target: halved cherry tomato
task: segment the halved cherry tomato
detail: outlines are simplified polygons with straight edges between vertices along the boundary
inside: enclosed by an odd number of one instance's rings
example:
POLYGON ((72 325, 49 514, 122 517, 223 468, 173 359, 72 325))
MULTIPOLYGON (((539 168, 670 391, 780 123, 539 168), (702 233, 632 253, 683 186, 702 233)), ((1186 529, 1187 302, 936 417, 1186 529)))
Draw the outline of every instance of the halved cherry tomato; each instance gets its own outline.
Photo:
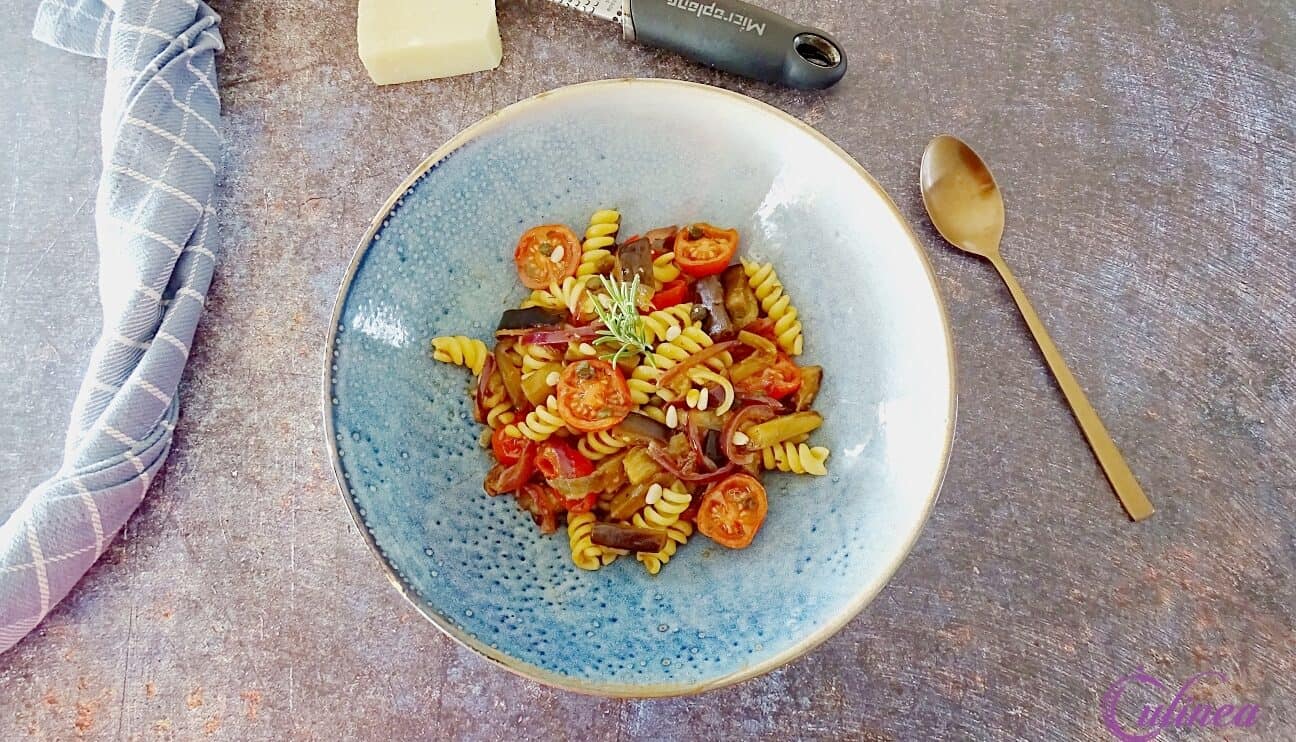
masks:
POLYGON ((752 376, 745 378, 734 384, 735 392, 751 394, 760 394, 776 399, 783 399, 798 390, 802 383, 802 376, 799 369, 787 355, 779 353, 775 363, 752 376))
POLYGON ((509 435, 503 427, 496 429, 491 437, 492 449, 498 462, 506 466, 511 466, 519 460, 525 449, 528 439, 520 436, 509 435))
POLYGON ((687 297, 689 288, 687 282, 681 279, 677 279, 666 283, 662 288, 655 293, 652 299, 651 306, 654 311, 663 309, 683 303, 687 297))
POLYGON ((699 223, 682 228, 677 234, 674 245, 675 261, 683 273, 696 277, 704 277, 722 273, 738 250, 739 236, 736 230, 724 230, 705 223, 699 223))
POLYGON ((536 460, 537 468, 546 479, 562 478, 567 479, 583 477, 593 472, 594 466, 589 460, 567 441, 556 438, 551 438, 540 445, 536 460))
POLYGON ((744 549, 751 543, 766 517, 768 506, 765 489, 757 479, 745 473, 732 475, 709 488, 703 497, 698 509, 697 522, 698 530, 721 545, 733 549, 744 549))
POLYGON ((564 422, 573 429, 583 432, 595 432, 610 429, 626 418, 633 406, 625 378, 619 370, 607 362, 599 359, 582 359, 569 364, 563 371, 557 387, 557 401, 558 411, 564 422))
POLYGON ((533 289, 544 289, 568 276, 575 275, 581 256, 581 247, 575 232, 562 225, 544 225, 529 230, 521 237, 515 250, 514 260, 520 280, 527 287, 533 289))

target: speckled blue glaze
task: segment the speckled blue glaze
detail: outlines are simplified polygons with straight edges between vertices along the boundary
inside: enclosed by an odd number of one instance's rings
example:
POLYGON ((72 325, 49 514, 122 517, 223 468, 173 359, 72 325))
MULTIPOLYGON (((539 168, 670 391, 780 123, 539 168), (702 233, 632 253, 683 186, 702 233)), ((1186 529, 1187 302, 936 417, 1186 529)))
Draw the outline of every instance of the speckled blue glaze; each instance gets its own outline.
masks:
POLYGON ((378 218, 343 287, 328 356, 326 416, 340 481, 357 520, 395 582, 420 610, 449 634, 508 668, 545 682, 596 694, 650 696, 697 692, 767 671, 799 655, 838 629, 881 588, 910 547, 936 496, 951 440, 954 394, 948 328, 927 264, 893 204, 856 164, 811 129, 765 105, 721 90, 668 81, 622 80, 566 88, 513 106, 473 127, 441 150, 378 218), (664 224, 704 220, 740 229, 745 254, 773 260, 805 320, 806 361, 827 368, 818 406, 827 420, 814 439, 832 448, 828 478, 769 475, 769 517, 751 548, 731 552, 697 536, 654 578, 631 558, 591 574, 572 566, 564 534, 543 537, 510 498, 489 498, 480 487, 490 463, 471 416, 469 372, 429 360, 428 339, 448 333, 488 339, 500 313, 523 296, 510 260, 518 234, 537 223, 563 222, 580 231, 591 212, 602 207, 620 208, 626 235, 664 224))

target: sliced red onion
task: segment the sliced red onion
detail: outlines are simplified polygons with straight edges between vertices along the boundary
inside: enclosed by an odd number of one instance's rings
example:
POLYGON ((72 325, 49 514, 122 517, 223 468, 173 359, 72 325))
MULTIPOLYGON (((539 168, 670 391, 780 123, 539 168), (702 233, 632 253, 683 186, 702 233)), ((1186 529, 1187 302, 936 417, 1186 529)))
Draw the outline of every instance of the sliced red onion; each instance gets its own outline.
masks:
POLYGON ((696 413, 691 411, 685 413, 686 425, 686 436, 693 452, 704 469, 708 471, 714 471, 717 467, 714 461, 707 457, 704 448, 704 432, 696 423, 696 413))
POLYGON ((685 482, 708 482, 715 481, 737 470, 737 465, 732 462, 714 471, 705 473, 688 472, 682 469, 671 457, 668 452, 658 446, 650 445, 647 450, 650 457, 672 475, 685 482))
POLYGON ((596 338, 603 327, 602 323, 593 323, 579 327, 567 327, 555 330, 528 331, 521 337, 524 343, 539 345, 564 345, 572 341, 586 341, 596 338))
POLYGON ((734 442, 734 436, 742 427, 752 423, 763 422, 777 416, 775 409, 771 405, 761 404, 749 404, 736 412, 727 423, 722 434, 722 447, 730 462, 739 465, 748 465, 755 461, 756 452, 748 450, 734 442))

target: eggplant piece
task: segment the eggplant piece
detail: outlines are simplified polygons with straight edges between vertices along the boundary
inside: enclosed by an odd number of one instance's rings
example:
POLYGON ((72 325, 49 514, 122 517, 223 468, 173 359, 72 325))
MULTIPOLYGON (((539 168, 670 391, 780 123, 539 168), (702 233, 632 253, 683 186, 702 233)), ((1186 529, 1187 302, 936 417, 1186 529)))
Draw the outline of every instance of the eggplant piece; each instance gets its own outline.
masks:
POLYGON ((653 251, 660 252, 668 252, 672 250, 674 246, 674 241, 678 230, 678 226, 672 226, 654 229, 648 232, 643 237, 648 240, 653 251))
POLYGON ((734 324, 739 328, 745 327, 759 317, 759 305, 757 297, 749 284, 742 265, 738 264, 729 267, 722 273, 721 280, 724 290, 724 304, 734 324))
POLYGON ((498 324, 496 332, 505 331, 524 330, 542 327, 556 327, 565 323, 568 317, 567 312, 560 312, 540 307, 533 307, 521 309, 512 309, 504 311, 498 324))
POLYGON ((633 552, 658 553, 665 547, 667 538, 665 530, 647 529, 622 524, 604 523, 596 523, 589 537, 593 543, 600 546, 633 552))
POLYGON ((708 309, 708 316, 703 329, 715 340, 726 339, 735 335, 738 330, 726 309, 725 302, 726 295, 719 279, 714 276, 709 276, 698 281, 696 285, 696 289, 700 304, 708 309))
POLYGON ((822 366, 808 366, 800 368, 802 382, 794 397, 794 409, 798 412, 809 410, 813 403, 821 386, 823 371, 822 366))
POLYGON ((617 436, 624 439, 650 441, 665 442, 671 434, 670 428, 640 413, 631 413, 611 431, 617 436))
POLYGON ((528 402, 522 387, 521 378, 521 368, 514 362, 509 350, 515 341, 511 338, 497 343, 494 352, 497 367, 509 398, 515 409, 523 409, 528 402))
POLYGON ((629 283, 637 276, 641 286, 652 287, 653 271, 653 262, 652 253, 649 241, 644 238, 640 238, 619 247, 617 254, 617 276, 622 282, 629 283))

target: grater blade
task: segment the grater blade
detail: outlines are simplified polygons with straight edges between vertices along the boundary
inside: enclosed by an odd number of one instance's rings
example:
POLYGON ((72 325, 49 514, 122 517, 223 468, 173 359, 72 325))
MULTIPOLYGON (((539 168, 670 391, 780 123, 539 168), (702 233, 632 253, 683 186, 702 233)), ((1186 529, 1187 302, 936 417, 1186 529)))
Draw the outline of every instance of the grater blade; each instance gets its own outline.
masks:
POLYGON ((624 26, 628 23, 628 16, 625 12, 625 0, 550 0, 561 6, 577 10, 604 20, 612 21, 624 26))

